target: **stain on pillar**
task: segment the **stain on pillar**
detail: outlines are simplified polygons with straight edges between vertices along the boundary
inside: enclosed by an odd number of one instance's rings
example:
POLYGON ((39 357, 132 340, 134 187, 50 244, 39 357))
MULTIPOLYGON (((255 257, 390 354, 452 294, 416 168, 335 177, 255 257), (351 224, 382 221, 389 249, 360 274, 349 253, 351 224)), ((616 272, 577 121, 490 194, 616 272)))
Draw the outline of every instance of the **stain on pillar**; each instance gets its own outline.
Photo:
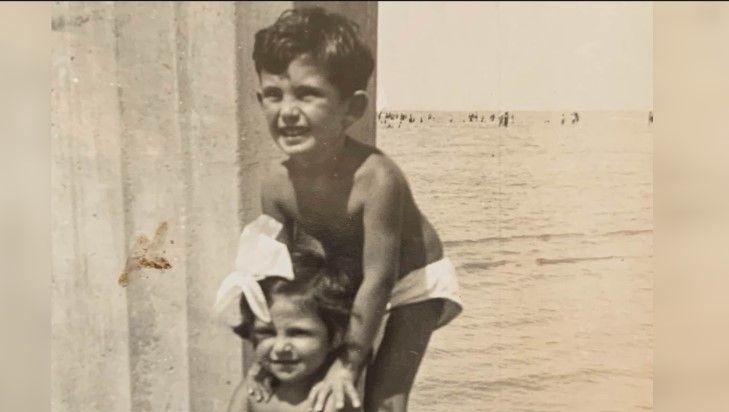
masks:
POLYGON ((168 226, 167 222, 162 222, 158 227, 151 242, 145 235, 139 235, 132 246, 127 258, 125 267, 118 279, 118 283, 123 287, 127 286, 130 280, 130 276, 138 272, 143 268, 148 268, 162 270, 170 269, 172 266, 165 257, 165 249, 168 230, 168 226))

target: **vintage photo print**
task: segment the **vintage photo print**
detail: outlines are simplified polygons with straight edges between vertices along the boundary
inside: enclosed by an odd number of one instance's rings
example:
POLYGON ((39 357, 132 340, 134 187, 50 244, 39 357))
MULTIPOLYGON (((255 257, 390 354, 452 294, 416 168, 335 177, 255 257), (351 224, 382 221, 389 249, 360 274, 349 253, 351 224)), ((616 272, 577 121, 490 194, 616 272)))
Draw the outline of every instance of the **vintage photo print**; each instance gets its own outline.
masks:
POLYGON ((52 325, 51 406, 53 411, 244 411, 343 410, 385 411, 640 411, 653 409, 653 129, 653 7, 652 3, 370 2, 288 2, 54 2, 52 7, 51 128, 52 325))

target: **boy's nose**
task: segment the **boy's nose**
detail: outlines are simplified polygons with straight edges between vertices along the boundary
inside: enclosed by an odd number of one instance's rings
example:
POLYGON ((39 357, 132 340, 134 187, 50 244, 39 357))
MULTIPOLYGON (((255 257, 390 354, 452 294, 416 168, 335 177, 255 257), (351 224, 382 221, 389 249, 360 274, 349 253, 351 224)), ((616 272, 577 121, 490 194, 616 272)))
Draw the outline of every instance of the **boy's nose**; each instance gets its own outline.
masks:
POLYGON ((284 102, 281 107, 280 116, 281 121, 285 124, 280 126, 290 126, 294 125, 298 122, 300 114, 300 110, 297 105, 291 102, 284 102))

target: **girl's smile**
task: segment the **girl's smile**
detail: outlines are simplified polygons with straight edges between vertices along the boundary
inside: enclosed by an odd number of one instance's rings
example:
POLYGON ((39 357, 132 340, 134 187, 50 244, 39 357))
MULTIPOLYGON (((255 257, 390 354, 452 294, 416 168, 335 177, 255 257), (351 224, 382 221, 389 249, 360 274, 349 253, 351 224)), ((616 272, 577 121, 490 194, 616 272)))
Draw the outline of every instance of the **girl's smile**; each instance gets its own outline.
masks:
POLYGON ((269 325, 256 318, 253 331, 257 354, 263 366, 267 369, 280 381, 284 383, 292 383, 313 378, 325 363, 332 347, 326 325, 319 317, 317 313, 302 302, 304 298, 297 296, 286 296, 274 295, 270 310, 272 321, 269 325))

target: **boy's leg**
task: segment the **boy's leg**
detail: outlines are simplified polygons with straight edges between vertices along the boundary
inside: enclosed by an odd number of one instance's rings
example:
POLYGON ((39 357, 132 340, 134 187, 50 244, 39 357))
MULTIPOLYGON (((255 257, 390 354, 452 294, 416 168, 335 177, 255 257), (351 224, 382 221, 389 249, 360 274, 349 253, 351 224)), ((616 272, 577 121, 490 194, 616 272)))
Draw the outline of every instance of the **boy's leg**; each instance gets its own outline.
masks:
POLYGON ((435 328, 442 309, 443 301, 435 299, 398 307, 391 310, 382 341, 373 363, 367 368, 364 403, 366 412, 382 411, 405 412, 407 408, 408 397, 431 335, 435 328))

